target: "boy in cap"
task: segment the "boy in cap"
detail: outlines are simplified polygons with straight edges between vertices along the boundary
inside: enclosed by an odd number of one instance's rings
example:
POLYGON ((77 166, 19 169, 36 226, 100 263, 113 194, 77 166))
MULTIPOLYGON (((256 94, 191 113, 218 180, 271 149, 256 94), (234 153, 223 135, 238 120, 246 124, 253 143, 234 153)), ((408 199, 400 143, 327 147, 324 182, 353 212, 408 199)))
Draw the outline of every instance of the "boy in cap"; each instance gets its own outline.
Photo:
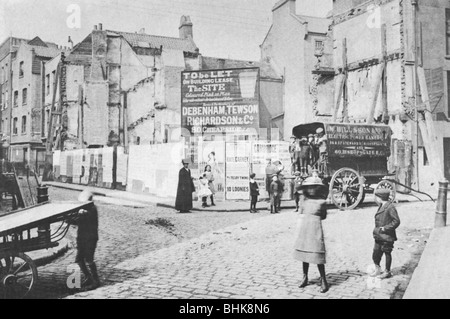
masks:
MULTIPOLYGON (((76 240, 77 244, 77 253, 75 261, 79 266, 86 278, 82 285, 85 285, 82 290, 91 290, 99 287, 100 283, 96 265, 94 261, 94 256, 98 239, 98 214, 96 206, 92 203, 88 209, 80 209, 76 219, 70 223, 77 225, 77 236, 76 240)), ((93 193, 87 190, 84 190, 79 194, 78 201, 85 202, 93 200, 93 193)))
POLYGON ((385 256, 385 263, 386 269, 380 276, 381 279, 389 278, 392 277, 391 270, 392 258, 391 253, 393 249, 393 244, 397 239, 395 230, 400 224, 400 220, 394 204, 389 199, 390 193, 389 189, 377 189, 374 195, 380 199, 380 205, 375 216, 375 227, 373 231, 373 235, 375 242, 372 258, 375 265, 380 266, 380 262, 384 253, 385 256))

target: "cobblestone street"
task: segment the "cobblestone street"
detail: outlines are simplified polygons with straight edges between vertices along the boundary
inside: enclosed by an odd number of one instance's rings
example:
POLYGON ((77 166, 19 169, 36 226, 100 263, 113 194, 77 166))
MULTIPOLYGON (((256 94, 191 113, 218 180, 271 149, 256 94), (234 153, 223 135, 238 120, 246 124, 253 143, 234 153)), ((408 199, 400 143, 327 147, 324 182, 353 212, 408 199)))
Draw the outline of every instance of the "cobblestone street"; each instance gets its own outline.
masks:
MULTIPOLYGON (((173 210, 159 207, 134 208, 98 203, 100 214, 100 241, 96 256, 103 285, 95 291, 78 293, 67 288, 66 279, 76 267, 73 263, 75 253, 73 248, 63 257, 49 265, 39 268, 39 281, 32 297, 38 298, 276 298, 401 298, 427 239, 433 223, 433 202, 420 202, 397 204, 401 222, 393 256, 393 278, 385 280, 371 288, 368 284, 365 269, 371 262, 373 216, 377 207, 371 206, 352 211, 330 210, 324 225, 328 255, 326 268, 331 289, 325 294, 319 293, 318 272, 313 266, 310 271, 310 285, 303 289, 298 288, 301 275, 301 264, 292 258, 292 247, 295 235, 296 213, 286 209, 277 215, 271 215, 266 211, 259 214, 250 214, 246 212, 223 213, 211 212, 195 212, 191 214, 176 214, 173 210), (147 225, 146 221, 158 217, 170 221, 174 226, 163 228, 147 225)), ((70 199, 78 193, 52 189, 54 197, 70 199)))

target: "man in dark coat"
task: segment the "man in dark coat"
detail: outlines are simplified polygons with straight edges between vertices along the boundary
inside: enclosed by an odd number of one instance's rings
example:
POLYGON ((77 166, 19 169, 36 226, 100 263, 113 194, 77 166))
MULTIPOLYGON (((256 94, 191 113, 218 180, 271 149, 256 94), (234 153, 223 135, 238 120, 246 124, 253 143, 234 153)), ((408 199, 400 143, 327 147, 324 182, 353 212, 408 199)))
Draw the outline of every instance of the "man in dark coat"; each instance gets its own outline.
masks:
POLYGON ((386 269, 379 278, 383 279, 392 277, 391 270, 392 259, 391 252, 392 252, 394 243, 397 239, 395 230, 400 224, 400 220, 394 204, 389 201, 390 191, 387 189, 377 189, 374 194, 382 201, 375 216, 375 227, 373 231, 373 235, 375 242, 372 259, 375 265, 379 266, 384 252, 385 257, 386 269))
MULTIPOLYGON (((77 225, 77 236, 76 240, 77 244, 77 253, 75 259, 75 261, 79 266, 86 278, 82 285, 82 290, 93 290, 100 286, 100 282, 96 265, 94 261, 94 256, 98 240, 98 212, 96 207, 93 203, 86 209, 80 209, 76 218, 69 223, 77 225)), ((93 195, 89 190, 84 190, 79 195, 78 200, 82 202, 93 201, 93 195)))
POLYGON ((183 159, 182 163, 184 167, 180 169, 179 174, 178 186, 177 191, 175 207, 181 213, 188 213, 193 207, 192 201, 193 201, 192 193, 196 190, 191 176, 191 172, 189 168, 188 168, 190 161, 189 159, 183 159))

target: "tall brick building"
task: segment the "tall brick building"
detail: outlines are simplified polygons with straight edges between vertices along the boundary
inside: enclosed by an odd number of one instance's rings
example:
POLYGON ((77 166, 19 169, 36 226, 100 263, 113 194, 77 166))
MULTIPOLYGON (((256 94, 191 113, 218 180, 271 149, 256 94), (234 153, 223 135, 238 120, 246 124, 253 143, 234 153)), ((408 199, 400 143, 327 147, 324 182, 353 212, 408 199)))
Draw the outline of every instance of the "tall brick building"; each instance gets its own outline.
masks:
POLYGON ((44 63, 59 54, 64 48, 60 47, 55 44, 42 41, 38 36, 31 40, 13 38, 7 39, 1 47, 2 54, 0 58, 1 72, 1 112, 2 124, 1 128, 2 136, 2 158, 14 162, 27 164, 34 168, 39 168, 40 163, 44 162, 44 155, 42 141, 42 71, 44 63))

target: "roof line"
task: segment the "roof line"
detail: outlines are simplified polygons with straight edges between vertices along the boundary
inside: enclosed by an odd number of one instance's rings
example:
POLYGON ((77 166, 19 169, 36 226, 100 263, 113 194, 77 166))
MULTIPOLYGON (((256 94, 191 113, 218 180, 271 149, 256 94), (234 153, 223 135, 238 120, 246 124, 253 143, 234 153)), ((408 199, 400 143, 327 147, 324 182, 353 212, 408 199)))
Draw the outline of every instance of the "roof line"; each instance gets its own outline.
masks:
POLYGON ((144 33, 146 34, 122 31, 107 30, 105 31, 111 32, 118 33, 116 34, 126 33, 132 35, 139 35, 155 37, 165 38, 172 39, 184 40, 188 40, 189 38, 170 37, 166 36, 155 35, 144 33))

